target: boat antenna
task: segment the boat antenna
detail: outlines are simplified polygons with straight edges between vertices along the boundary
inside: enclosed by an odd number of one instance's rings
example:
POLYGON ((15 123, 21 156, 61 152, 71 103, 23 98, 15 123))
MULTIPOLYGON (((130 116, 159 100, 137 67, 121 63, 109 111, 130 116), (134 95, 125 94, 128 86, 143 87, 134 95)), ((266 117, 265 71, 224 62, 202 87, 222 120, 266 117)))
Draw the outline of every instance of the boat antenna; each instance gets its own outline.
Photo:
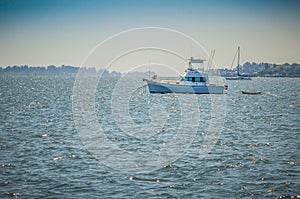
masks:
POLYGON ((211 61, 211 65, 209 66, 212 66, 212 64, 216 50, 214 49, 211 61))
POLYGON ((238 46, 238 60, 237 71, 237 75, 240 76, 240 62, 239 64, 240 60, 240 46, 238 46))
POLYGON ((237 50, 233 59, 230 69, 232 69, 237 55, 239 50, 237 50))
POLYGON ((148 61, 148 72, 149 78, 149 80, 151 75, 150 74, 150 61, 148 61))
POLYGON ((188 60, 190 60, 189 63, 189 68, 192 68, 192 63, 193 57, 192 57, 188 60))
POLYGON ((214 57, 215 53, 216 50, 211 50, 211 51, 208 63, 207 68, 208 72, 209 70, 212 65, 212 61, 214 57))
POLYGON ((213 51, 211 49, 209 57, 207 64, 207 70, 209 70, 210 64, 211 59, 213 51))
POLYGON ((193 51, 192 44, 191 42, 190 51, 190 57, 194 56, 193 55, 193 51))

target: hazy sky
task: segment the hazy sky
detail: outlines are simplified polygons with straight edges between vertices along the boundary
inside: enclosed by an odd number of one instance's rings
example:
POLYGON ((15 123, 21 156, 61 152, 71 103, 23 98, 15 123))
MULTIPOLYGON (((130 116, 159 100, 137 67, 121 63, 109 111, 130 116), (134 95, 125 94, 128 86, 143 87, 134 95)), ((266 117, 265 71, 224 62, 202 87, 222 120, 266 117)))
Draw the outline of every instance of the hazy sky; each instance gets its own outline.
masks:
POLYGON ((237 46, 241 46, 242 54, 241 61, 279 63, 300 63, 300 1, 284 0, 280 1, 274 0, 253 0, 249 1, 237 0, 171 0, 167 1, 163 0, 104 0, 11 0, 0 0, 0 67, 11 65, 47 66, 53 64, 59 66, 63 64, 79 66, 88 54, 96 45, 110 36, 129 29, 141 27, 160 27, 173 29, 185 33, 198 41, 208 51, 216 49, 215 62, 218 67, 230 67, 237 46))

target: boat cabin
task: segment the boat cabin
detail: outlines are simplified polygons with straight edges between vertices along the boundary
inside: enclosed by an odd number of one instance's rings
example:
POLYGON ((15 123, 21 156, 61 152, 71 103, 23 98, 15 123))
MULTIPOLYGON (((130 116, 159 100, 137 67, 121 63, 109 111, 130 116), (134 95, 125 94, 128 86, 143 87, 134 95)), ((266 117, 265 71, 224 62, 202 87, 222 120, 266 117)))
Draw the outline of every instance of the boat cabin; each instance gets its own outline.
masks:
POLYGON ((182 76, 184 77, 183 81, 191 82, 206 83, 207 83, 208 79, 206 74, 202 73, 201 74, 199 70, 192 69, 191 68, 187 69, 185 74, 182 76))

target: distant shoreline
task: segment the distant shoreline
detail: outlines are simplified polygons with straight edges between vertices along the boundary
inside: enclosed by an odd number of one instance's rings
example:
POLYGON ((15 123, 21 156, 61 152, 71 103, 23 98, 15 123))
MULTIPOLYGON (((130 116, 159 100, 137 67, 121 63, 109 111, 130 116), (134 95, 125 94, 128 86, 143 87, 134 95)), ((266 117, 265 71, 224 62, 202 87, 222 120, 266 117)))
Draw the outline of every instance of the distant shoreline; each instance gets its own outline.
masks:
MULTIPOLYGON (((137 76, 141 76, 145 75, 149 76, 149 74, 153 75, 154 71, 138 72, 123 73, 116 71, 110 71, 103 69, 98 70, 94 67, 88 67, 82 68, 74 66, 67 66, 63 65, 61 66, 57 66, 51 65, 46 67, 42 66, 33 67, 31 66, 23 65, 21 66, 8 66, 5 68, 0 68, 0 75, 28 76, 76 76, 79 71, 87 75, 94 75, 98 74, 102 76, 120 76, 124 75, 137 76)), ((246 62, 246 63, 239 67, 242 74, 246 74, 252 77, 261 77, 280 78, 285 77, 300 78, 300 64, 295 63, 291 64, 286 63, 281 65, 264 63, 257 64, 255 63, 246 62)), ((228 77, 236 75, 236 68, 232 69, 216 69, 222 77, 228 77)))

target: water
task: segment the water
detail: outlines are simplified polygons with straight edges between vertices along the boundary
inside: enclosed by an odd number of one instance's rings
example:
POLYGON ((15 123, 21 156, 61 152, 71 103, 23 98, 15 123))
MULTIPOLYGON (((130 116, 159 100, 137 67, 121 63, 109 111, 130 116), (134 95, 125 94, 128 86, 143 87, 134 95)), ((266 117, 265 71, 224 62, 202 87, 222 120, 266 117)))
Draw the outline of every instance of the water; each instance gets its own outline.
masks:
MULTIPOLYGON (((275 198, 288 195, 300 195, 300 115, 300 79, 280 78, 258 78, 251 81, 228 81, 229 90, 227 95, 226 114, 222 131, 216 133, 217 142, 207 154, 199 157, 199 152, 207 140, 203 138, 209 136, 209 122, 212 116, 211 112, 212 100, 209 95, 197 96, 199 110, 191 116, 190 120, 195 121, 195 117, 199 117, 199 128, 188 147, 181 146, 182 152, 186 151, 173 162, 165 161, 158 167, 164 166, 149 173, 134 173, 111 168, 96 158, 92 151, 87 150, 75 126, 72 109, 73 86, 75 78, 71 77, 9 77, 1 76, 0 82, 0 198, 10 198, 13 193, 21 194, 20 198, 178 198, 275 198), (241 90, 261 91, 262 95, 242 95, 241 90)), ((130 152, 140 154, 148 154, 171 143, 173 135, 180 135, 180 122, 183 118, 180 112, 181 102, 178 96, 172 94, 162 95, 150 95, 144 86, 135 90, 128 101, 128 110, 133 122, 129 126, 125 124, 121 127, 116 125, 116 116, 110 107, 113 94, 113 87, 118 79, 105 79, 98 86, 94 105, 97 115, 96 121, 101 123, 105 134, 112 143, 130 152), (165 121, 163 129, 153 126, 156 131, 148 137, 137 137, 135 125, 140 124, 151 128, 151 108, 155 107, 155 103, 169 109, 152 109, 161 111, 157 120, 165 121), (129 135, 122 132, 122 128, 130 130, 129 135)), ((180 146, 170 146, 175 150, 180 146)))

